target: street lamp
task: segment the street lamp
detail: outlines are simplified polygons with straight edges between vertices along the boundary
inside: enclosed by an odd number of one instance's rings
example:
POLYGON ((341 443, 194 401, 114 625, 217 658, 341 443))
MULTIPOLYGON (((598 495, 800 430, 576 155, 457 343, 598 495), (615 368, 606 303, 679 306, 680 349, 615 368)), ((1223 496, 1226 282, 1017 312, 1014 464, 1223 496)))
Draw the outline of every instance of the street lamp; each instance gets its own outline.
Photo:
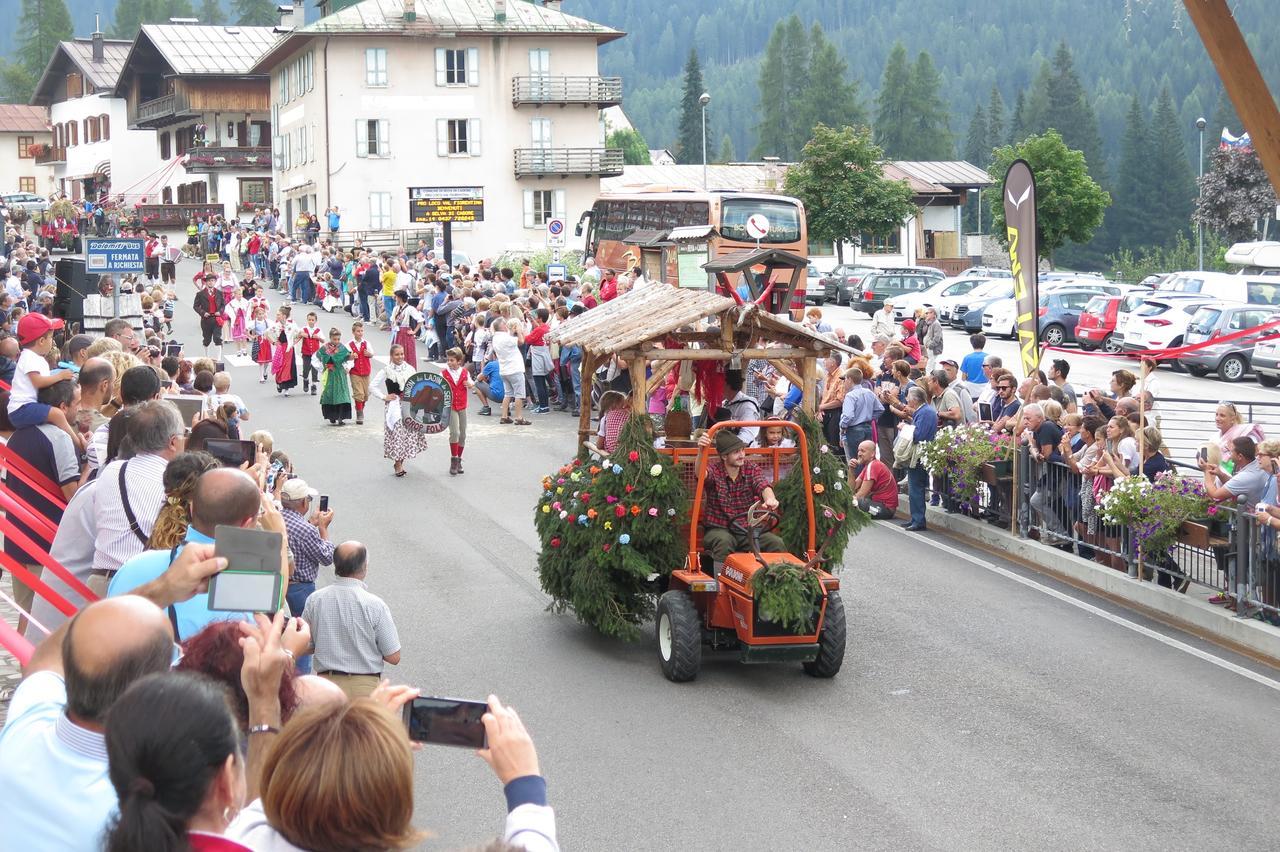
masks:
MULTIPOLYGON (((1203 194, 1202 183, 1204 172, 1203 166, 1204 154, 1204 133, 1207 123, 1205 117, 1199 117, 1195 122, 1199 135, 1198 197, 1200 200, 1203 194)), ((1203 226, 1198 220, 1197 225, 1197 244, 1198 270, 1203 270, 1203 226)))
POLYGON ((706 109, 711 100, 711 96, 705 92, 700 95, 699 100, 702 110, 702 148, 703 178, 704 190, 708 189, 707 168, 707 138, 706 109))

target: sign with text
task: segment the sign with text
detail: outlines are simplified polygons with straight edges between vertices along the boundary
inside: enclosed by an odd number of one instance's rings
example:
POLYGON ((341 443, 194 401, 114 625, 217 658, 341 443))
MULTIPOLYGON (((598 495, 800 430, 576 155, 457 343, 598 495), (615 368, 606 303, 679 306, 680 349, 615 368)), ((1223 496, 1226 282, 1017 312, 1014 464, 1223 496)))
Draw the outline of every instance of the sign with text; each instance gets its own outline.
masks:
POLYGON ((567 265, 560 263, 550 263, 547 267, 548 280, 551 282, 564 281, 567 276, 567 265))
POLYGON ((410 221, 417 224, 463 222, 484 222, 483 187, 409 187, 410 221))
POLYGON ((144 240, 132 238, 106 239, 87 238, 85 242, 86 250, 86 270, 91 273, 119 273, 142 272, 145 268, 144 240))

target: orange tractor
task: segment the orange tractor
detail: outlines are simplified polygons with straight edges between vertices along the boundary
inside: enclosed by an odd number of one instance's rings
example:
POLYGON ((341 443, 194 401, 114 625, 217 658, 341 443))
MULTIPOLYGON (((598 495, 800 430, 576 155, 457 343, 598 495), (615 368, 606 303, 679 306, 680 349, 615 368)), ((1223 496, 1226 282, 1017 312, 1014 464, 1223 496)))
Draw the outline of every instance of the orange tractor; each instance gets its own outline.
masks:
MULTIPOLYGON (((806 561, 790 553, 760 553, 758 536, 775 528, 781 520, 777 513, 759 509, 757 503, 730 523, 733 532, 749 535, 753 553, 731 553, 717 571, 709 555, 700 548, 700 524, 708 459, 714 448, 702 447, 697 455, 696 482, 689 524, 689 552, 685 567, 672 572, 658 603, 655 622, 657 643, 663 674, 673 682, 691 681, 698 675, 704 646, 717 651, 734 651, 744 663, 799 661, 808 675, 829 678, 839 673, 845 652, 846 624, 839 579, 821 568, 824 558, 815 545, 816 522, 808 447, 803 430, 795 423, 772 420, 767 422, 723 422, 710 427, 709 436, 723 428, 788 426, 795 434, 796 448, 786 450, 801 467, 805 482, 808 537, 806 561), (781 564, 816 574, 818 593, 814 598, 807 627, 784 626, 760 606, 753 583, 781 564)), ((779 450, 753 447, 747 455, 772 455, 776 477, 779 465, 779 450)))

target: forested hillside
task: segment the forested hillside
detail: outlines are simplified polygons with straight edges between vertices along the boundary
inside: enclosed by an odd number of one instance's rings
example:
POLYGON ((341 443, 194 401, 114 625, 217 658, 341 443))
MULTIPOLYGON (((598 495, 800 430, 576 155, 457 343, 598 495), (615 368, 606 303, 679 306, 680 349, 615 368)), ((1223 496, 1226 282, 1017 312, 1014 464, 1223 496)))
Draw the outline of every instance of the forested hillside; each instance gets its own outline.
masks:
MULTIPOLYGON (((1109 172, 1115 172, 1127 115, 1134 95, 1150 110, 1167 85, 1188 152, 1193 151, 1195 118, 1215 116, 1222 88, 1180 0, 884 0, 684 0, 676 4, 646 0, 564 0, 564 10, 626 30, 628 37, 608 45, 601 51, 604 71, 626 77, 626 111, 653 147, 670 145, 676 134, 681 69, 692 46, 698 50, 712 103, 716 151, 727 131, 736 157, 747 158, 757 143, 760 60, 774 25, 794 12, 807 25, 819 22, 849 67, 850 77, 859 83, 864 106, 872 107, 893 42, 902 41, 911 57, 927 49, 941 74, 943 102, 949 107, 951 135, 961 143, 976 105, 987 103, 994 84, 1010 110, 1062 40, 1070 47, 1076 69, 1095 109, 1109 172)), ((1275 0, 1236 0, 1232 6, 1274 91, 1280 85, 1280 29, 1275 20, 1275 0)))

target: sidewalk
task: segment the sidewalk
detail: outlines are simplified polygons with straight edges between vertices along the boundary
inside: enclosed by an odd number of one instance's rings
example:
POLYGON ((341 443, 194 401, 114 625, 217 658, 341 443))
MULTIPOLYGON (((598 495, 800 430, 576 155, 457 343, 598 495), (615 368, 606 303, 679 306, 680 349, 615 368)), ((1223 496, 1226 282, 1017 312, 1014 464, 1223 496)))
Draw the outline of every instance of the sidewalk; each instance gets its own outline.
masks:
POLYGON ((944 530, 1030 564, 1042 570, 1147 611, 1190 632, 1235 648, 1280 667, 1280 629, 1256 619, 1237 617, 1233 611, 1207 602, 1214 590, 1192 584, 1184 594, 1160 587, 1154 581, 1139 581, 1121 572, 1030 539, 1023 539, 1002 528, 959 514, 951 514, 938 507, 928 507, 928 523, 931 528, 944 530))

